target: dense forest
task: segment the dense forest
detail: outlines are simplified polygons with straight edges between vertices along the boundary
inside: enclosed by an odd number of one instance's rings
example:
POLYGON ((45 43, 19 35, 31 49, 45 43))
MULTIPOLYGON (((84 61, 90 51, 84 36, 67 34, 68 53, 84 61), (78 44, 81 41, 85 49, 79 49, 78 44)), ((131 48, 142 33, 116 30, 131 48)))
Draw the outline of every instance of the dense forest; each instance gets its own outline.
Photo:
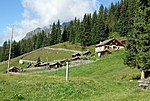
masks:
MULTIPOLYGON (((47 34, 43 31, 40 33, 35 34, 32 38, 26 39, 22 39, 22 40, 18 42, 14 41, 12 43, 12 50, 11 58, 13 58, 23 54, 37 49, 43 47, 52 45, 63 42, 68 41, 72 43, 80 43, 83 48, 87 46, 96 44, 109 38, 113 37, 112 33, 118 33, 120 37, 126 37, 133 36, 130 34, 134 33, 133 28, 138 31, 140 26, 139 26, 135 24, 139 21, 142 23, 144 19, 140 20, 140 16, 136 13, 142 10, 139 10, 139 6, 140 8, 144 2, 143 1, 141 5, 138 5, 142 2, 135 0, 121 0, 120 2, 116 3, 111 3, 110 7, 108 8, 107 8, 102 5, 100 5, 99 10, 94 12, 90 14, 85 14, 82 20, 79 20, 79 19, 75 17, 75 19, 71 21, 70 21, 69 25, 64 27, 64 29, 61 29, 60 25, 60 21, 58 19, 58 22, 52 24, 52 31, 47 34), (139 16, 138 18, 136 17, 139 16)), ((0 49, 0 61, 3 61, 8 59, 8 54, 10 41, 5 41, 3 45, 0 49)), ((126 59, 126 63, 129 64, 128 61, 130 57, 128 55, 126 59)), ((131 45, 127 45, 127 50, 130 49, 131 45)), ((129 43, 134 44, 134 42, 130 41, 128 41, 129 43)), ((140 12, 141 16, 145 12, 140 12)), ((148 22, 147 27, 147 29, 149 25, 149 29, 150 27, 148 22)), ((147 23, 147 20, 143 22, 147 23)), ((147 5, 149 1, 147 0, 147 5)), ((148 17, 150 16, 146 15, 144 15, 148 17)), ((143 25, 145 27, 143 23, 141 26, 143 25)))

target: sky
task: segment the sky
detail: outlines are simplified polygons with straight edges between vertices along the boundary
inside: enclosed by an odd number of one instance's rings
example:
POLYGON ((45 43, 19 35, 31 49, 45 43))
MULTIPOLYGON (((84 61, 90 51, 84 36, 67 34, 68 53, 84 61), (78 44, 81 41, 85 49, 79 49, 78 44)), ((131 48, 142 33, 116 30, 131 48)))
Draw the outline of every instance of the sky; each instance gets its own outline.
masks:
POLYGON ((4 41, 9 40, 10 38, 11 33, 12 29, 12 25, 14 25, 13 41, 14 40, 18 41, 21 40, 26 34, 26 33, 38 27, 42 27, 47 26, 55 22, 59 19, 62 22, 67 22, 74 19, 76 17, 82 19, 82 18, 85 13, 91 13, 100 8, 98 7, 102 4, 108 8, 112 1, 113 2, 117 2, 120 0, 1 0, 0 7, 0 46, 2 46, 4 41))

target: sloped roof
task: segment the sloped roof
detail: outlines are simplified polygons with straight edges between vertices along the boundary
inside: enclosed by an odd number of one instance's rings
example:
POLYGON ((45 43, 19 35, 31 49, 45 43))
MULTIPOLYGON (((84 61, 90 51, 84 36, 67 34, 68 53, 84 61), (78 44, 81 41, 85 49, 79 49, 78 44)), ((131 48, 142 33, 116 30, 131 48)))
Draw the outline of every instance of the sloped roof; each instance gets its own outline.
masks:
POLYGON ((101 44, 97 44, 96 47, 102 46, 107 44, 108 43, 113 40, 115 40, 122 44, 123 46, 123 44, 116 39, 114 38, 110 39, 109 39, 102 42, 99 43, 101 44))

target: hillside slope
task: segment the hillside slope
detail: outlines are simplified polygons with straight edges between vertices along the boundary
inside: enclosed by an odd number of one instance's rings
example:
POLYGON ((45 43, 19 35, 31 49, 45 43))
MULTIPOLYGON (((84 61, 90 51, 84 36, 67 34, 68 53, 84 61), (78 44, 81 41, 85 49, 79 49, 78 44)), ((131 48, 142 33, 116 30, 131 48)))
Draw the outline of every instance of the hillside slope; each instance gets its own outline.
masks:
POLYGON ((38 75, 30 75, 24 74, 20 75, 4 74, 0 74, 0 94, 1 100, 34 100, 39 101, 43 100, 64 101, 68 100, 70 101, 74 100, 81 101, 79 100, 94 101, 113 101, 111 100, 120 101, 125 101, 130 100, 135 101, 133 100, 148 101, 150 98, 149 93, 149 89, 143 90, 138 89, 136 88, 137 84, 137 80, 133 80, 138 77, 140 71, 136 69, 132 69, 128 67, 123 64, 124 50, 120 50, 120 51, 113 52, 113 54, 102 58, 91 64, 70 68, 69 73, 69 80, 67 83, 65 80, 65 70, 60 70, 55 72, 45 73, 38 75), (130 80, 133 79, 132 83, 130 80))

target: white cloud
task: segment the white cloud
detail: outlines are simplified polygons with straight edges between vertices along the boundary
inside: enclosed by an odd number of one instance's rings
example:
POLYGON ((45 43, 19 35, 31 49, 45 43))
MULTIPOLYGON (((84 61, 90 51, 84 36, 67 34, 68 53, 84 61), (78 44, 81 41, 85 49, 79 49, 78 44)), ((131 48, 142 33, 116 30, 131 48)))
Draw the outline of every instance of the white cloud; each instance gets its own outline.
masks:
MULTIPOLYGON (((26 33, 36 28, 37 27, 42 27, 51 24, 59 19, 60 19, 61 22, 64 22, 69 21, 77 17, 81 19, 85 13, 89 13, 93 12, 93 11, 98 9, 98 4, 99 6, 98 0, 22 0, 22 5, 24 9, 24 10, 22 13, 22 18, 23 18, 19 23, 18 21, 15 28, 14 39, 18 41, 19 40, 24 37, 26 33)), ((8 39, 9 34, 7 33, 10 33, 7 27, 3 36, 5 40, 8 39)))

